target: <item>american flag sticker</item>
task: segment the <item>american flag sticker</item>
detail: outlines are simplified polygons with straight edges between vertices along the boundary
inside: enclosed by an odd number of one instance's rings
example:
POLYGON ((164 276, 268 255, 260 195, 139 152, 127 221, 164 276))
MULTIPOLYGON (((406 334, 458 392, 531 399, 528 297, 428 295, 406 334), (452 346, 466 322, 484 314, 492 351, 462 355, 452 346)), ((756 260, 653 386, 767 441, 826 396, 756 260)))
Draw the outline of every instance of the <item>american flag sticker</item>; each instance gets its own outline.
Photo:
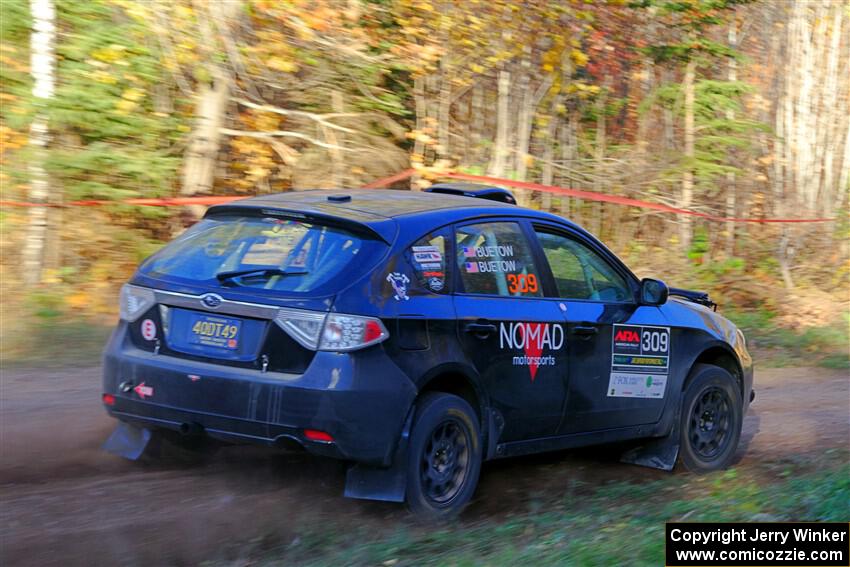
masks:
POLYGON ((468 258, 475 257, 476 257, 476 252, 475 247, 469 246, 464 246, 462 247, 464 256, 468 258))
POLYGON ((479 268, 477 263, 475 262, 469 262, 465 263, 465 265, 467 273, 477 273, 479 272, 479 268))

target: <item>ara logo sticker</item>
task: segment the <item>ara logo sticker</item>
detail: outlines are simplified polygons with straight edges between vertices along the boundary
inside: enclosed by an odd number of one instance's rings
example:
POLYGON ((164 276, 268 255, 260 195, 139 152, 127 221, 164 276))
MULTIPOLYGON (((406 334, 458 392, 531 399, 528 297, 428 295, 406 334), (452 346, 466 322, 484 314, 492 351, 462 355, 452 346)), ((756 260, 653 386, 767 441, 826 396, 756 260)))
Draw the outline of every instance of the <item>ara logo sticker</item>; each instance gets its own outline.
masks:
POLYGON ((500 349, 523 350, 524 356, 512 356, 512 366, 528 366, 532 383, 540 366, 555 366, 556 360, 552 354, 543 355, 543 350, 556 351, 562 348, 564 343, 564 331, 562 325, 547 323, 500 323, 500 349))
POLYGON ((633 330, 625 329, 619 329, 615 336, 615 342, 636 343, 640 342, 640 337, 639 333, 633 330))
POLYGON ((398 272, 393 272, 388 275, 386 279, 391 285, 394 291, 394 298, 396 301, 409 300, 407 293, 407 288, 410 281, 406 275, 398 272))
POLYGON ((149 319, 144 319, 141 323, 140 327, 143 338, 148 341, 152 341, 156 339, 157 332, 156 325, 153 320, 149 319))

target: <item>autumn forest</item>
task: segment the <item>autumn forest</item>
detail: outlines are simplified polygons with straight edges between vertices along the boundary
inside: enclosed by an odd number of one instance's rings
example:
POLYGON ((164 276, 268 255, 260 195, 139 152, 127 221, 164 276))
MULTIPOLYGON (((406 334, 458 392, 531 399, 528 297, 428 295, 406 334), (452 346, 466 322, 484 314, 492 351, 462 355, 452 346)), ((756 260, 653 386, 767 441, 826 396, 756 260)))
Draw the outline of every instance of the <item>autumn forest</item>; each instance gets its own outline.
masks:
POLYGON ((463 0, 176 0, 168 2, 137 0, 3 0, 0 4, 0 179, 2 186, 2 292, 6 317, 100 319, 114 316, 115 291, 139 261, 204 213, 201 206, 140 207, 123 202, 128 198, 258 194, 311 188, 358 187, 412 168, 412 175, 391 185, 398 190, 420 190, 452 171, 567 188, 661 204, 709 216, 679 214, 522 188, 513 189, 522 204, 563 214, 594 232, 642 276, 658 276, 676 285, 708 289, 727 311, 739 312, 745 327, 775 326, 800 335, 809 327, 844 326, 846 337, 850 260, 848 198, 850 191, 850 3, 844 0, 463 0), (107 201, 96 206, 69 205, 86 200, 107 201))

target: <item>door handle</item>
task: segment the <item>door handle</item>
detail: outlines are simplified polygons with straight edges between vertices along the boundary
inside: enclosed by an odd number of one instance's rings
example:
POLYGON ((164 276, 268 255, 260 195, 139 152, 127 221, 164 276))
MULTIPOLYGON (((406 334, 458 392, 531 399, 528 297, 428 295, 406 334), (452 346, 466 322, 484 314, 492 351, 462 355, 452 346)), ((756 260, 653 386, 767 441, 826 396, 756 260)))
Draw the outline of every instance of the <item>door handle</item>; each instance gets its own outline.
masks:
POLYGON ((593 326, 577 326, 573 328, 573 334, 584 336, 590 336, 598 334, 598 328, 593 326))
POLYGON ((465 331, 473 334, 480 338, 484 338, 488 336, 492 333, 495 333, 497 329, 495 325, 487 323, 470 323, 465 326, 465 331))

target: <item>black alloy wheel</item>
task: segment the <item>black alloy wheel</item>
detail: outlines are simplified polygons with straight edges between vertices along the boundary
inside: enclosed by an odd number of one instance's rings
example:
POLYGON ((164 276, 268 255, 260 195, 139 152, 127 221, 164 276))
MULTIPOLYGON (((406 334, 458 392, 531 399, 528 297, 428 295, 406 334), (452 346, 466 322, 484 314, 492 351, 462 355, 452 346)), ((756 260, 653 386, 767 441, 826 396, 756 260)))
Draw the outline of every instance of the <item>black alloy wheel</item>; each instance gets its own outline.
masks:
POLYGON ((469 433, 465 427, 455 419, 450 418, 439 425, 433 432, 423 452, 420 464, 423 493, 431 500, 437 503, 444 503, 448 502, 457 495, 469 473, 470 465, 470 452, 469 447, 471 442, 469 433))
POLYGON ((731 415, 731 403, 725 390, 717 387, 712 387, 704 391, 695 405, 691 415, 690 430, 690 439, 691 445, 697 455, 704 460, 711 460, 721 453, 731 439, 730 431, 731 415))
POLYGON ((434 392, 425 394, 417 403, 413 427, 410 436, 406 501, 411 511, 423 520, 437 521, 451 518, 459 514, 472 497, 477 484, 482 458, 482 447, 479 421, 476 413, 464 399, 447 393, 434 392))
POLYGON ((691 370, 682 399, 680 429, 680 449, 679 458, 686 468, 695 472, 707 472, 728 467, 735 455, 740 438, 743 420, 742 394, 738 381, 725 369, 713 365, 699 364, 691 370))

